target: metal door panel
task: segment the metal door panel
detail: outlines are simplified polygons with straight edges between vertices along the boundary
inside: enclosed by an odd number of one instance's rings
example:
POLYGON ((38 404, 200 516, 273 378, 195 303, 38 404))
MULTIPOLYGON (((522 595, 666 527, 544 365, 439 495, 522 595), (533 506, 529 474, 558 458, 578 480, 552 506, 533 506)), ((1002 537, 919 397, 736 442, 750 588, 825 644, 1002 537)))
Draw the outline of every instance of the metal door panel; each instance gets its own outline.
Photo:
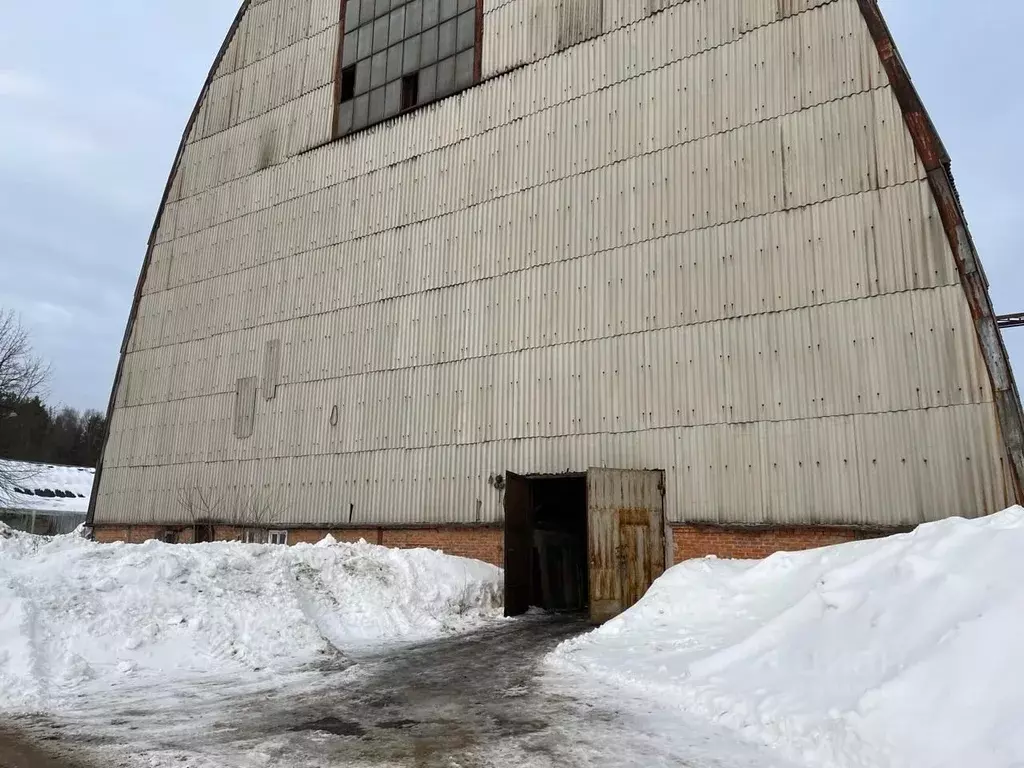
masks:
POLYGON ((656 471, 595 468, 587 472, 588 533, 590 573, 590 617, 596 621, 605 621, 624 611, 638 600, 665 569, 664 520, 664 472, 656 471))
POLYGON ((531 596, 532 562, 532 494, 529 481, 521 476, 507 472, 505 478, 504 505, 505 509, 504 556, 505 578, 504 582, 505 604, 505 616, 521 615, 528 610, 531 596))

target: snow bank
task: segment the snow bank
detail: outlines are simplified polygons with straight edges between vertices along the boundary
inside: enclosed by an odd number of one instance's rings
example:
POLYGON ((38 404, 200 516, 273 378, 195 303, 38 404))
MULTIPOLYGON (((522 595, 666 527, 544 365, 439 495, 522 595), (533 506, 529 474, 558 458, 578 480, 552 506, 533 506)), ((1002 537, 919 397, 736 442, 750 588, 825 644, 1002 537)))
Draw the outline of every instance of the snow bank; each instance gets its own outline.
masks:
POLYGON ((732 727, 748 737, 776 746, 797 762, 817 766, 885 766, 1001 768, 1024 765, 1024 510, 1018 507, 982 520, 953 519, 924 526, 912 534, 801 553, 776 555, 760 563, 707 559, 685 563, 669 570, 634 608, 589 635, 564 643, 549 657, 553 666, 648 692, 652 696, 732 727))
POLYGON ((425 550, 394 550, 371 545, 338 543, 329 537, 319 544, 289 547, 232 543, 169 545, 154 541, 139 545, 91 543, 74 534, 48 539, 0 528, 0 707, 11 709, 57 709, 91 680, 100 684, 127 676, 138 678, 231 672, 264 668, 292 669, 336 649, 351 650, 387 642, 421 640, 465 629, 499 616, 503 573, 492 565, 425 550))

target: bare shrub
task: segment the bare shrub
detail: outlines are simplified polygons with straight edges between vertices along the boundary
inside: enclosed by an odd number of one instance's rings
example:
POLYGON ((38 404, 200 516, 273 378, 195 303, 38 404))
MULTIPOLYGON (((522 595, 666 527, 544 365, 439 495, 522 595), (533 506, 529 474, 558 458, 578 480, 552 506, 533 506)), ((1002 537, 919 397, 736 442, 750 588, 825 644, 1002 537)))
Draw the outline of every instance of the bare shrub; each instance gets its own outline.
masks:
POLYGON ((278 507, 270 496, 256 489, 249 489, 237 492, 232 489, 213 489, 194 486, 179 490, 178 503, 195 528, 217 524, 238 528, 243 534, 247 531, 260 532, 264 542, 266 539, 266 532, 277 525, 280 517, 278 507))

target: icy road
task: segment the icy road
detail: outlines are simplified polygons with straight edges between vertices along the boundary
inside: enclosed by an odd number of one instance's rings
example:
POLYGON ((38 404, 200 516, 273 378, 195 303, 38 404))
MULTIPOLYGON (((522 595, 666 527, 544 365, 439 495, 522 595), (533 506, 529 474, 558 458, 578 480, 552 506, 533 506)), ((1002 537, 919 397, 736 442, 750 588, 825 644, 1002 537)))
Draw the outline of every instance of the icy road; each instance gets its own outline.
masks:
MULTIPOLYGON (((645 700, 583 687, 541 667, 542 657, 559 642, 589 628, 581 623, 545 617, 526 617, 467 635, 356 659, 341 659, 297 673, 279 674, 267 669, 265 679, 243 683, 225 677, 192 679, 161 687, 118 688, 109 699, 86 700, 73 718, 23 718, 13 723, 25 738, 75 766, 187 766, 195 768, 281 766, 444 766, 448 768, 498 766, 682 766, 736 768, 786 766, 775 754, 738 741, 735 735, 645 700)), ((5 765, 4 743, 0 739, 0 767, 5 765)))

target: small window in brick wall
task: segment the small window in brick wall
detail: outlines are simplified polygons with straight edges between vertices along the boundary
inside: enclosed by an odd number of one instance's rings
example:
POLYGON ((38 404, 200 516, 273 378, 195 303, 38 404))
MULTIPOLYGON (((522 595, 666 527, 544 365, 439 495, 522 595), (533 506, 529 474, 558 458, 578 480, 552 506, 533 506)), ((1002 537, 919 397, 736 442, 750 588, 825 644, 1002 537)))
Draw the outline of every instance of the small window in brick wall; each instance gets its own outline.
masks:
POLYGON ((287 530, 272 530, 268 532, 268 543, 274 545, 286 545, 287 543, 288 534, 287 530))
POLYGON ((258 529, 247 529, 243 531, 242 538, 243 543, 250 544, 259 544, 264 542, 266 533, 262 530, 258 529))

